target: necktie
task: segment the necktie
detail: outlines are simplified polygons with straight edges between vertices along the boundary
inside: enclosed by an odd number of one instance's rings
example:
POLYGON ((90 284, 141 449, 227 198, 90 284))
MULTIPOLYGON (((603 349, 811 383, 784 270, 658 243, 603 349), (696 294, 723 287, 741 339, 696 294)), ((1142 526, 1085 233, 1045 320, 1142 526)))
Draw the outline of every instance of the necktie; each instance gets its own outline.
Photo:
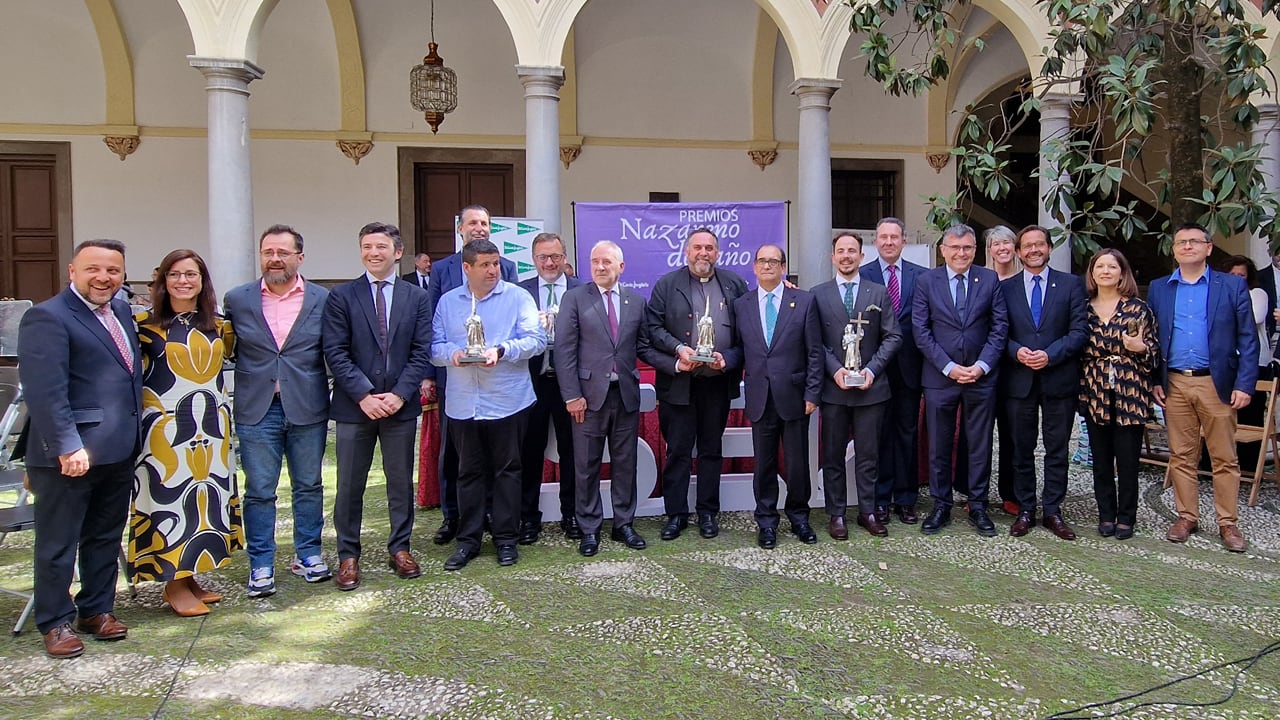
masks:
POLYGON ((843 304, 844 303, 848 316, 852 318, 854 314, 854 296, 853 289, 855 284, 851 282, 844 284, 843 304))
POLYGON ((900 287, 896 265, 890 265, 888 269, 889 274, 887 289, 896 314, 901 311, 901 300, 900 287))
POLYGON ((958 318, 963 322, 965 319, 967 304, 967 292, 964 274, 956 274, 955 279, 956 283, 955 306, 958 318))
POLYGON ((129 372, 133 373, 133 354, 118 321, 111 312, 110 303, 98 307, 95 311, 102 319, 106 328, 111 336, 129 372))
POLYGON ((374 282, 375 290, 375 304, 377 328, 379 344, 381 350, 385 355, 387 348, 387 313, 385 297, 383 291, 388 282, 379 280, 374 282))
POLYGON ((1041 277, 1037 275, 1033 277, 1033 286, 1031 294, 1030 307, 1033 321, 1038 328, 1041 322, 1043 298, 1041 284, 1041 277))
POLYGON ((555 293, 555 286, 551 283, 547 283, 545 286, 547 290, 547 298, 545 308, 551 308, 557 305, 555 293))
POLYGON ((616 343, 618 336, 619 323, 613 300, 614 290, 608 290, 606 294, 607 315, 611 339, 616 343))
POLYGON ((775 295, 771 292, 766 294, 765 323, 765 335, 766 343, 771 345, 777 320, 778 311, 775 305, 775 295))
POLYGON ((422 289, 427 289, 429 284, 429 276, 427 275, 419 274, 419 284, 422 289))

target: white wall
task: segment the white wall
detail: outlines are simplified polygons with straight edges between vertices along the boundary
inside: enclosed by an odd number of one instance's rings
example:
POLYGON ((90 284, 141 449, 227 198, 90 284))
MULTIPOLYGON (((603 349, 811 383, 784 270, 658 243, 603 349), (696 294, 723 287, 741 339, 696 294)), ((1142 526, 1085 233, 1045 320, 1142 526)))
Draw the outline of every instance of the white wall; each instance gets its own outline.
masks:
POLYGON ((0 122, 18 123, 87 124, 103 122, 105 95, 100 51, 91 19, 81 0, 23 0, 6 3, 0 13, 0 82, 0 122))

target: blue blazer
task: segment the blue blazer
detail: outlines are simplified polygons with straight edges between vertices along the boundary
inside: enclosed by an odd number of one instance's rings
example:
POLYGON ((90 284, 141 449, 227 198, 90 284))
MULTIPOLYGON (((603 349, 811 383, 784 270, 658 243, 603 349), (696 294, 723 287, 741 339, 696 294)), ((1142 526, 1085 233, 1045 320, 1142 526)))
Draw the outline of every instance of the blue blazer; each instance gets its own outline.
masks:
MULTIPOLYGON (((531 294, 539 311, 545 310, 546 294, 542 292, 544 283, 539 275, 517 283, 519 286, 531 294)), ((542 373, 545 352, 531 358, 528 364, 531 377, 536 378, 542 373)), ((566 292, 583 284, 577 278, 565 275, 566 292)), ((558 302, 563 303, 564 298, 560 297, 558 302)))
POLYGON ((949 285, 950 269, 945 265, 923 272, 918 278, 913 298, 912 319, 916 342, 926 362, 922 372, 922 387, 937 389, 959 387, 952 379, 942 374, 942 369, 950 362, 968 366, 983 361, 991 370, 974 384, 978 387, 994 386, 1004 352, 1008 331, 1008 317, 1003 295, 998 289, 999 281, 996 271, 976 266, 970 267, 966 317, 962 322, 957 316, 949 285))
MULTIPOLYGON (((1208 301, 1209 361, 1210 374, 1220 399, 1229 404, 1231 391, 1238 390, 1253 395, 1257 378, 1257 358, 1260 350, 1248 289, 1244 280, 1231 274, 1206 270, 1209 283, 1208 301), (1248 358, 1247 362, 1241 362, 1241 357, 1248 358)), ((1149 305, 1157 319, 1161 353, 1157 378, 1168 393, 1168 360, 1171 349, 1174 303, 1177 287, 1170 274, 1154 280, 1149 287, 1149 305)))
MULTIPOLYGON (((919 276, 928 269, 900 258, 898 264, 900 271, 899 279, 901 304, 897 317, 897 324, 902 336, 901 346, 888 365, 890 373, 896 368, 907 387, 918 389, 920 385, 923 358, 914 338, 912 322, 912 308, 915 289, 919 276)), ((864 264, 859 271, 859 277, 881 285, 887 285, 878 260, 864 264)))
MULTIPOLYGON (((430 318, 434 317, 434 312, 440 298, 447 292, 462 285, 464 281, 460 251, 432 264, 427 291, 430 318)), ((518 275, 515 263, 503 257, 500 260, 501 279, 514 284, 518 284, 518 275)), ((445 369, 430 365, 427 371, 426 377, 443 381, 445 369)))
POLYGON ((999 379, 1000 387, 1011 398, 1027 398, 1031 392, 1034 379, 1039 375, 1041 392, 1048 397, 1076 397, 1080 389, 1080 355, 1088 337, 1088 321, 1086 293, 1082 279, 1074 275, 1047 268, 1042 282, 1043 298, 1041 321, 1038 327, 1033 320, 1025 289, 1025 270, 1000 283, 1008 314, 1009 326, 1005 356, 999 379), (1024 347, 1031 350, 1044 350, 1048 356, 1048 365, 1039 371, 1033 370, 1017 360, 1017 352, 1024 347))
POLYGON ((133 372, 129 371, 110 333, 70 286, 52 298, 33 307, 21 319, 19 333, 19 372, 29 417, 18 445, 24 447, 27 466, 60 468, 59 456, 85 448, 92 467, 135 460, 140 447, 140 422, 142 387, 142 363, 136 327, 128 304, 118 299, 111 300, 111 309, 123 327, 133 358, 133 372))
POLYGON ((380 348, 376 328, 376 312, 369 283, 364 274, 332 289, 324 308, 322 333, 325 358, 334 378, 334 388, 329 417, 338 422, 360 423, 371 421, 359 407, 359 401, 371 393, 392 392, 406 401, 393 419, 408 420, 421 414, 420 385, 430 364, 431 317, 426 292, 413 284, 398 278, 394 283, 385 356, 380 348))
POLYGON ((822 339, 816 306, 812 293, 779 286, 782 291, 772 342, 766 343, 760 312, 758 292, 752 290, 734 300, 735 330, 735 343, 742 355, 745 375, 745 407, 747 416, 753 423, 761 420, 770 392, 779 417, 786 422, 805 418, 805 401, 819 404, 823 377, 822 339))

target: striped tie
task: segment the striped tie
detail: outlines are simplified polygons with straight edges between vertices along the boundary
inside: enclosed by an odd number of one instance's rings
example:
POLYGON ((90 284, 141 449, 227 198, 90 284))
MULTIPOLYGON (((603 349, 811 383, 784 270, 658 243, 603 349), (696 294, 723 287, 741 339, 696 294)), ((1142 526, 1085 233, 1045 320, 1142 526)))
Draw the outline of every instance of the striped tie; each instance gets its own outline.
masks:
POLYGON ((133 373, 133 353, 116 317, 114 316, 109 303, 100 306, 95 310, 111 336, 129 372, 133 373))
POLYGON ((889 271, 889 277, 887 285, 887 290, 896 314, 901 311, 901 296, 899 280, 897 276, 897 270, 896 265, 890 265, 888 269, 889 271))

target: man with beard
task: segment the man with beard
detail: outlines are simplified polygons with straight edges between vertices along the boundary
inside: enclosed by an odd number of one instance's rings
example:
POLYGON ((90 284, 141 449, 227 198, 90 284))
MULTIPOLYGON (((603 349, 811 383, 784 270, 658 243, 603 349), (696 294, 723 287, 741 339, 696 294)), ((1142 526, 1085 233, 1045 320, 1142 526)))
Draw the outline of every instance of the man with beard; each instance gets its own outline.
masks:
POLYGON ((425 252, 419 252, 415 257, 413 271, 402 275, 403 279, 416 285, 425 290, 428 288, 430 280, 430 273, 432 265, 432 261, 429 254, 425 252))

